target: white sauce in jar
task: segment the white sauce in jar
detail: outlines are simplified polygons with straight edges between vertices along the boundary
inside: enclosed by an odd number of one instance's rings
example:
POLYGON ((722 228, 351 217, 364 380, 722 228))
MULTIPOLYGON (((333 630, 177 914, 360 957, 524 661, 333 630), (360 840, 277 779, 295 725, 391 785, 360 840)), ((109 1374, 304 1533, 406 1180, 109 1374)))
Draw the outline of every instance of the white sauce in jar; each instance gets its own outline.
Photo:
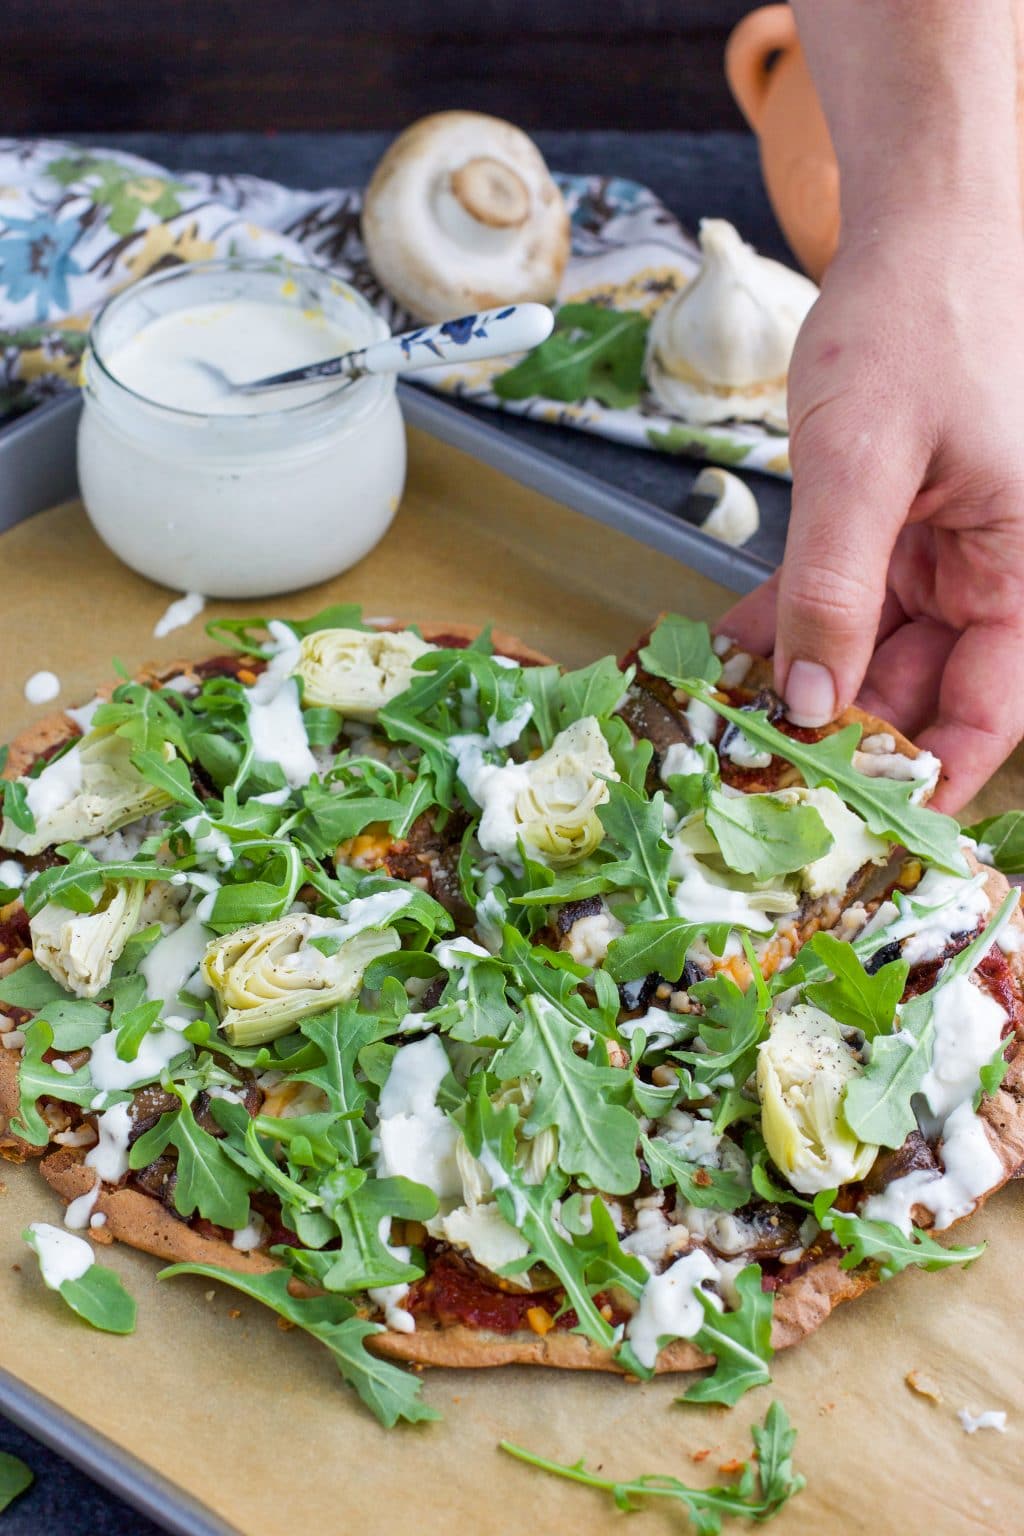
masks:
POLYGON ((100 536, 128 565, 167 587, 219 597, 263 596, 319 582, 357 562, 379 541, 395 513, 405 478, 405 438, 393 377, 375 375, 345 386, 335 381, 252 396, 234 395, 202 366, 207 363, 237 383, 308 364, 384 339, 388 327, 353 289, 324 271, 254 262, 196 264, 159 273, 120 293, 100 314, 91 332, 85 367, 85 407, 79 432, 79 476, 87 511, 100 536))

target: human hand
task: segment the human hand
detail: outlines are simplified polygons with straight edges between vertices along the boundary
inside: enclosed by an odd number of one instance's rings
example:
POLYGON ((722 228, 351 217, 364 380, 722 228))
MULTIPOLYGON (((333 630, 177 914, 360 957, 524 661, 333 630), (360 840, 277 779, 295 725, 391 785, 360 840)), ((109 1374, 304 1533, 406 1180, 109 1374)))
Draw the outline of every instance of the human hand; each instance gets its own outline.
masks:
POLYGON ((910 223, 841 247, 798 340, 789 379, 793 508, 783 567, 775 577, 730 610, 717 627, 756 653, 774 653, 775 684, 796 722, 820 726, 853 701, 891 722, 944 762, 934 805, 954 812, 985 782, 1024 735, 1024 261, 1019 231, 996 250, 991 232, 916 227, 910 223))

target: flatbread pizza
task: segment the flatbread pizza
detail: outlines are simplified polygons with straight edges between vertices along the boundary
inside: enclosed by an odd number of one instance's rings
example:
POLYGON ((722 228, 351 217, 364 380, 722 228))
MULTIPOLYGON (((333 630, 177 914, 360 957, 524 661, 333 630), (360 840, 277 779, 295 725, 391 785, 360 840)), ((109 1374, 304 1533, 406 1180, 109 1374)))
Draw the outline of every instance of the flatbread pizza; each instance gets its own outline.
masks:
POLYGON ((769 666, 678 615, 666 615, 627 655, 568 672, 511 636, 450 623, 373 629, 348 607, 296 621, 213 621, 214 656, 147 671, 13 741, 7 761, 0 846, 0 1153, 38 1166, 68 1205, 66 1223, 102 1244, 117 1239, 242 1289, 330 1344, 346 1377, 386 1422, 425 1415, 417 1383, 372 1358, 461 1367, 517 1363, 649 1374, 713 1368, 689 1389, 696 1399, 729 1402, 768 1376, 771 1353, 811 1334, 835 1306, 907 1267, 937 1268, 977 1257, 933 1238, 971 1212, 1024 1163, 1022 936, 1016 893, 953 821, 926 808, 941 767, 885 723, 851 710, 826 731, 795 728, 771 689, 769 666))

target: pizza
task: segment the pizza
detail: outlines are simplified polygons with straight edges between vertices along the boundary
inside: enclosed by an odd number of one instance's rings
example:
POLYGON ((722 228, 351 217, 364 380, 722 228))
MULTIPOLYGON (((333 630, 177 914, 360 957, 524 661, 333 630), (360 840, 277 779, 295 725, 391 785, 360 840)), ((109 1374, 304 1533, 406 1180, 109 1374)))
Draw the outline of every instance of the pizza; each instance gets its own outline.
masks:
POLYGON ((627 655, 568 672, 510 635, 451 624, 371 627, 348 605, 301 620, 213 620, 210 658, 146 671, 15 739, 6 761, 0 846, 0 1152, 32 1161, 67 1204, 66 1230, 32 1227, 45 1278, 68 1294, 67 1232, 125 1242, 246 1292, 325 1342, 348 1380, 384 1421, 428 1416, 417 1380, 391 1362, 468 1367, 517 1363, 623 1372, 704 1371, 689 1396, 728 1403, 768 1376, 771 1353, 811 1334, 837 1305, 911 1266, 932 1270, 978 1257, 934 1239, 996 1191, 1024 1163, 1022 938, 1016 891, 953 820, 926 807, 941 766, 885 723, 851 709, 825 731, 794 727, 770 684, 770 665, 680 615, 664 615, 627 655))

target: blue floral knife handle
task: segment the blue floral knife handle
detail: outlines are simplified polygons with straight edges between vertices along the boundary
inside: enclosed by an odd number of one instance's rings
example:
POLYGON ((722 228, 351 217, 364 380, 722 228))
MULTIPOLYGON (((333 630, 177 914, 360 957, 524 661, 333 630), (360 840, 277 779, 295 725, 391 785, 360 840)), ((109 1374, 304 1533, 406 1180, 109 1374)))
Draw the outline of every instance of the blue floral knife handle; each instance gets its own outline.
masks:
POLYGON ((531 349, 547 338, 553 327, 554 315, 546 305, 525 302, 421 327, 385 339, 357 351, 250 382, 234 384, 233 388, 245 394, 338 377, 356 379, 368 374, 408 373, 443 363, 477 361, 531 349))

